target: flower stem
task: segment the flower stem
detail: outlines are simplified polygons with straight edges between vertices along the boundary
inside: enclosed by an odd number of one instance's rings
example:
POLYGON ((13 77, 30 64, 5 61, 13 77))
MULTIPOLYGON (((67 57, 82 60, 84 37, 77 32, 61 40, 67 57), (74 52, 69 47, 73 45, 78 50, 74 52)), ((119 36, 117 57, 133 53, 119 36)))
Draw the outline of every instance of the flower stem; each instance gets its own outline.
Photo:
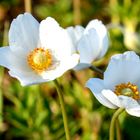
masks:
POLYGON ((92 65, 93 66, 88 67, 93 71, 95 71, 103 75, 104 72, 100 69, 92 65))
POLYGON ((79 0, 73 0, 73 10, 74 16, 73 14, 74 18, 74 24, 76 25, 81 24, 81 1, 79 0))
POLYGON ((27 12, 31 13, 32 11, 32 5, 31 7, 32 0, 24 0, 25 10, 27 12))
POLYGON ((54 80, 54 81, 57 91, 59 98, 61 108, 63 119, 65 132, 66 136, 66 140, 70 140, 70 136, 69 131, 67 118, 66 109, 65 108, 63 95, 62 90, 60 86, 58 81, 56 80, 54 80))
MULTIPOLYGON (((0 67, 0 76, 1 74, 0 79, 0 131, 3 130, 3 103, 4 105, 3 100, 3 90, 2 86, 4 75, 4 68, 0 67)), ((8 40, 7 36, 8 36, 9 22, 7 21, 6 20, 4 24, 4 28, 3 41, 2 46, 7 46, 8 44, 8 40)))
POLYGON ((1 76, 0 81, 0 130, 2 130, 3 124, 3 97, 2 86, 2 82, 4 73, 4 69, 2 68, 0 68, 0 72, 1 76))
POLYGON ((115 128, 116 119, 118 119, 118 117, 124 110, 124 108, 119 108, 114 114, 111 121, 109 133, 109 140, 114 140, 114 126, 115 128))
POLYGON ((116 120, 116 134, 117 140, 121 140, 121 135, 120 124, 118 118, 116 120))

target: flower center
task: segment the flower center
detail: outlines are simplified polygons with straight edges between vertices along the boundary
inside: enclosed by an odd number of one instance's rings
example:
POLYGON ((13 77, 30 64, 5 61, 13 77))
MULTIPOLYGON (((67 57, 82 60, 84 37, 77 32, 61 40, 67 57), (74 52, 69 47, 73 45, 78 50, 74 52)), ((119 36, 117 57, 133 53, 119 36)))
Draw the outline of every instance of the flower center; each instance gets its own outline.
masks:
POLYGON ((46 50, 42 48, 35 48, 32 52, 31 51, 27 57, 27 60, 29 65, 35 72, 40 73, 41 73, 46 70, 51 66, 52 62, 52 56, 49 50, 46 50))
POLYGON ((128 96, 133 98, 137 100, 140 99, 139 90, 138 92, 138 87, 136 85, 132 84, 129 82, 127 83, 123 83, 115 86, 115 91, 114 89, 115 94, 119 96, 120 95, 128 96))

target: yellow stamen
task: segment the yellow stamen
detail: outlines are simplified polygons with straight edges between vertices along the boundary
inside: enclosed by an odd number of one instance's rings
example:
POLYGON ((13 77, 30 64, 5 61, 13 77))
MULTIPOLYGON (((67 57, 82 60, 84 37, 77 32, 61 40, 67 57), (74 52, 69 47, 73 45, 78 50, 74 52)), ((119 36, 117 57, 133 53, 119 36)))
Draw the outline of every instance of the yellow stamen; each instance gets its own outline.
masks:
POLYGON ((115 95, 123 95, 131 97, 137 100, 140 99, 139 90, 138 92, 138 87, 136 85, 132 84, 129 82, 127 83, 122 83, 118 85, 115 86, 115 90, 113 91, 117 94, 115 95))
POLYGON ((30 67, 37 73, 41 73, 46 70, 51 66, 52 62, 52 56, 49 50, 46 50, 42 48, 35 48, 32 52, 31 51, 27 57, 27 60, 30 67))

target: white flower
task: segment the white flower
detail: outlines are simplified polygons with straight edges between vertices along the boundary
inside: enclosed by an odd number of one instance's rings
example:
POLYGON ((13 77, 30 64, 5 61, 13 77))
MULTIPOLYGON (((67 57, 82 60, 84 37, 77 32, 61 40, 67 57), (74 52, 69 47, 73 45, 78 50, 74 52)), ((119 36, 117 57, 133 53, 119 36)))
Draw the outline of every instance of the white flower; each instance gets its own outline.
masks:
POLYGON ((74 52, 78 52, 80 55, 80 60, 79 64, 74 68, 77 70, 78 70, 89 67, 94 60, 97 60, 104 56, 107 51, 109 43, 108 38, 107 30, 105 26, 103 25, 101 21, 97 20, 93 20, 89 22, 85 29, 81 26, 72 27, 68 27, 67 30, 69 34, 70 35, 73 42, 75 48, 73 48, 73 49, 74 52))
POLYGON ((119 54, 112 57, 106 70, 104 73, 104 78, 103 80, 96 78, 92 78, 87 81, 86 86, 87 87, 91 90, 100 103, 107 107, 114 109, 121 107, 126 109, 125 110, 131 115, 140 117, 140 60, 138 56, 132 51, 128 51, 123 54, 119 54))
POLYGON ((65 30, 59 26, 59 25, 53 18, 49 17, 44 20, 39 24, 34 18, 31 14, 27 13, 19 15, 16 19, 12 20, 11 26, 9 32, 9 46, 0 48, 0 65, 1 65, 8 68, 9 70, 9 74, 14 77, 18 79, 21 83, 23 86, 28 85, 40 83, 49 81, 61 76, 63 73, 69 69, 73 68, 78 62, 79 56, 76 54, 72 53, 71 49, 73 44, 72 43, 66 30, 65 30))

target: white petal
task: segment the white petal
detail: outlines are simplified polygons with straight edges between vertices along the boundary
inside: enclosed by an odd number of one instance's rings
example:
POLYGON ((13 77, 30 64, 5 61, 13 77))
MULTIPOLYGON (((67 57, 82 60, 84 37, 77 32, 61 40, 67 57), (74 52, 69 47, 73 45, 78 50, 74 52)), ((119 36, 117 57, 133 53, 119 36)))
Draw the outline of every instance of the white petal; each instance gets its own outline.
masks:
POLYGON ((140 61, 137 55, 133 52, 126 52, 126 53, 113 56, 110 61, 106 71, 105 71, 104 75, 104 79, 106 88, 109 88, 113 90, 114 87, 118 84, 130 82, 134 84, 137 84, 138 80, 139 82, 140 76, 139 74, 140 70, 140 61))
POLYGON ((37 84, 44 82, 48 82, 49 80, 44 79, 40 76, 32 71, 33 72, 27 72, 13 71, 9 71, 9 74, 13 77, 17 78, 20 82, 22 86, 26 86, 30 85, 37 84))
POLYGON ((64 68, 66 70, 74 68, 78 63, 79 61, 79 55, 78 54, 74 54, 69 57, 64 59, 63 60, 61 65, 63 69, 64 68))
POLYGON ((112 59, 117 60, 121 60, 119 59, 124 60, 128 60, 129 61, 130 60, 136 62, 134 61, 139 62, 140 61, 139 58, 138 54, 137 56, 136 53, 133 51, 127 51, 122 54, 117 54, 113 56, 112 55, 112 59))
POLYGON ((76 25, 74 29, 75 33, 75 36, 77 40, 78 41, 81 37, 84 31, 84 27, 83 27, 79 25, 77 25, 77 27, 76 25))
POLYGON ((135 116, 140 117, 140 104, 138 103, 139 102, 134 99, 130 97, 124 96, 120 95, 122 96, 119 96, 119 99, 122 105, 126 110, 128 114, 135 116))
POLYGON ((99 54, 100 52, 101 51, 97 48, 99 48, 99 40, 96 30, 92 29, 91 29, 88 34, 83 35, 79 41, 78 46, 78 51, 80 54, 80 63, 88 63, 88 64, 92 63, 93 59, 94 61, 99 54))
POLYGON ((100 41, 98 48, 99 52, 98 57, 95 58, 98 59, 99 59, 104 56, 107 51, 109 44, 108 35, 107 30, 104 24, 100 21, 96 19, 95 20, 91 20, 88 24, 84 32, 85 34, 89 32, 89 30, 93 29, 96 30, 97 34, 99 38, 99 43, 100 41))
POLYGON ((121 95, 119 96, 118 97, 122 106, 123 107, 127 109, 132 108, 136 108, 140 106, 138 102, 134 99, 130 97, 121 95))
POLYGON ((101 80, 96 78, 92 78, 88 80, 86 84, 86 88, 87 86, 92 92, 100 103, 109 108, 115 109, 116 107, 117 109, 117 106, 113 104, 103 96, 102 91, 104 89, 103 80, 101 80))
POLYGON ((136 107, 138 108, 132 108, 126 109, 126 112, 131 115, 133 116, 140 117, 140 107, 136 107))
POLYGON ((16 56, 12 51, 11 53, 10 47, 1 47, 0 50, 0 65, 4 66, 5 67, 14 71, 15 70, 23 71, 27 71, 29 72, 30 70, 27 65, 27 64, 25 57, 24 59, 22 55, 21 57, 16 56))
POLYGON ((92 65, 91 64, 83 63, 79 63, 78 66, 77 64, 75 68, 74 66, 74 70, 80 70, 88 68, 92 65))
POLYGON ((16 56, 11 52, 10 47, 1 47, 0 50, 0 65, 1 65, 9 69, 9 74, 13 77, 17 78, 21 83, 23 86, 28 85, 35 84, 46 81, 47 80, 42 79, 42 77, 36 74, 29 68, 27 63, 25 59, 20 58, 16 56))
POLYGON ((12 51, 20 53, 21 51, 25 51, 25 53, 28 51, 32 50, 33 48, 37 47, 37 46, 39 42, 39 24, 36 20, 31 14, 27 13, 23 14, 22 14, 17 17, 17 18, 12 21, 9 32, 9 41, 10 47, 12 50, 12 51))
POLYGON ((108 49, 109 43, 108 35, 106 35, 102 40, 101 45, 101 49, 99 50, 101 50, 99 55, 98 56, 97 60, 98 59, 99 59, 103 57, 106 53, 108 49))
POLYGON ((0 65, 1 65, 9 69, 13 67, 15 67, 16 63, 13 63, 10 61, 14 60, 12 61, 15 62, 13 61, 17 59, 15 57, 11 52, 10 47, 0 47, 0 65))
MULTIPOLYGON (((16 78, 20 81, 22 86, 32 85, 34 84, 38 84, 43 82, 47 82, 55 79, 59 77, 65 72, 69 69, 73 68, 78 63, 79 55, 75 54, 70 57, 65 59, 64 58, 64 62, 61 62, 61 65, 55 69, 54 70, 50 70, 45 72, 40 75, 37 74, 33 71, 32 70, 28 71, 24 71, 21 69, 14 69, 13 71, 13 69, 9 71, 9 73, 11 76, 16 78)), ((26 68, 25 66, 24 70, 26 68)))
POLYGON ((63 62, 62 60, 59 65, 55 68, 51 70, 43 72, 42 75, 43 78, 49 80, 47 81, 53 80, 63 75, 67 70, 71 69, 77 65, 78 64, 79 56, 80 55, 74 54, 73 55, 64 59, 63 58, 63 62))
POLYGON ((75 47, 75 53, 77 50, 77 44, 82 35, 84 31, 84 28, 82 26, 78 25, 74 27, 69 27, 66 29, 68 32, 68 33, 70 36, 75 47))
POLYGON ((71 39, 73 44, 72 51, 73 53, 77 52, 77 39, 75 35, 74 28, 73 27, 69 27, 66 29, 71 39))
POLYGON ((59 25, 53 18, 49 17, 47 18, 40 23, 40 37, 42 45, 42 46, 52 50, 56 52, 58 58, 63 59, 68 56, 71 55, 72 51, 73 45, 72 41, 69 35, 68 36, 68 32, 59 26, 59 25))
POLYGON ((103 96, 113 104, 119 107, 123 107, 122 106, 117 95, 115 94, 110 90, 102 90, 102 92, 103 96))
POLYGON ((104 26, 102 22, 96 19, 94 20, 92 20, 90 21, 85 29, 85 32, 89 32, 87 31, 94 28, 100 37, 101 38, 105 38, 103 37, 107 35, 107 30, 105 26, 104 26))

